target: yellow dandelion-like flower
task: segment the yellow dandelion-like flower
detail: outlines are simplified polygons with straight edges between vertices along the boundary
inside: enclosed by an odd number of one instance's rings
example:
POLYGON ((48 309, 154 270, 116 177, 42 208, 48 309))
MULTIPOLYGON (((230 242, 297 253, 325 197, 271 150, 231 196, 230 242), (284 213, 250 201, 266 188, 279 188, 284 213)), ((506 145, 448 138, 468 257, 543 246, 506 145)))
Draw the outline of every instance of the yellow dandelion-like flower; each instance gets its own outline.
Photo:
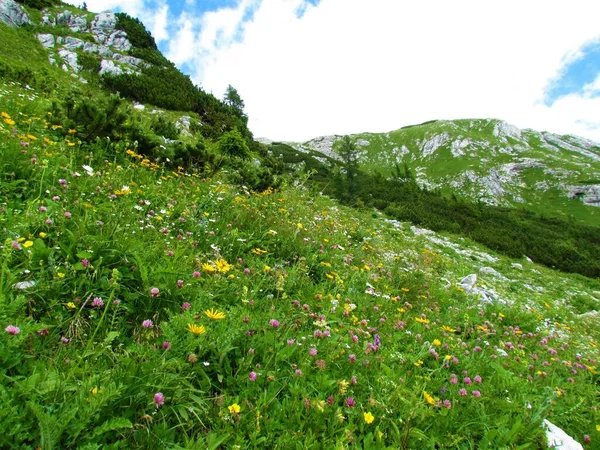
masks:
POLYGON ((215 263, 216 269, 221 273, 226 273, 231 270, 234 267, 228 263, 225 259, 218 259, 215 263))
POLYGON ((66 274, 59 272, 56 274, 58 278, 62 278, 61 279, 65 277, 65 275, 66 274))
POLYGON ((40 232, 39 235, 40 238, 46 238, 47 236, 48 235, 44 232, 40 232))
POLYGON ((297 223, 297 227, 300 231, 301 229, 302 231, 303 227, 302 223, 297 223))
POLYGON ((217 268, 211 264, 205 263, 203 264, 202 265, 202 269, 207 272, 212 273, 213 273, 217 271, 217 268))
POLYGON ((77 130, 75 129, 69 129, 68 132, 68 134, 72 134, 76 133, 77 130))
POLYGON ((10 118, 10 115, 7 113, 3 111, 3 112, 0 113, 0 116, 3 118, 10 118))
POLYGON ((94 387, 91 392, 93 396, 96 396, 97 394, 102 392, 102 387, 98 388, 99 387, 94 387))
POLYGON ((233 404, 229 406, 228 405, 228 409, 231 414, 239 414, 241 410, 241 407, 236 403, 233 404))
POLYGON ((264 271, 267 272, 269 272, 271 269, 271 267, 267 265, 264 266, 264 271))
POLYGON ((596 425, 596 429, 599 433, 600 431, 600 424, 596 425))
POLYGON ((435 401, 433 397, 428 393, 425 390, 423 393, 423 396, 428 404, 433 405, 434 405, 435 401))
POLYGON ((413 364, 417 367, 420 367, 423 363, 423 361, 422 360, 419 360, 413 364))
POLYGON ((11 126, 15 125, 15 121, 9 118, 4 118, 4 121, 7 125, 11 126))
POLYGON ((28 248, 32 246, 33 246, 33 242, 29 240, 23 243, 23 247, 28 248))
POLYGON ((419 323, 424 324, 428 324, 431 322, 427 319, 424 319, 420 317, 416 317, 415 320, 419 323))
POLYGON ((364 420, 367 424, 371 424, 374 421, 375 417, 369 412, 365 412, 364 414, 363 412, 364 420))
POLYGON ((250 252, 258 256, 262 255, 267 253, 267 251, 259 248, 255 248, 250 252))
POLYGON ((37 140, 37 137, 31 134, 28 134, 26 137, 30 140, 34 141, 37 140))
POLYGON ((434 339, 433 344, 435 346, 439 346, 441 345, 441 341, 437 339, 434 339))
POLYGON ((224 319, 226 318, 226 314, 220 311, 214 309, 210 309, 210 310, 203 311, 205 315, 212 320, 217 320, 224 319))
POLYGON ((445 325, 441 327, 443 331, 449 332, 450 333, 454 333, 456 331, 455 329, 445 325))
POLYGON ((195 335, 199 336, 206 333, 206 329, 204 326, 195 324, 189 323, 187 329, 189 331, 195 335))
POLYGON ((73 302, 69 302, 65 305, 70 309, 75 309, 76 307, 76 306, 73 302))

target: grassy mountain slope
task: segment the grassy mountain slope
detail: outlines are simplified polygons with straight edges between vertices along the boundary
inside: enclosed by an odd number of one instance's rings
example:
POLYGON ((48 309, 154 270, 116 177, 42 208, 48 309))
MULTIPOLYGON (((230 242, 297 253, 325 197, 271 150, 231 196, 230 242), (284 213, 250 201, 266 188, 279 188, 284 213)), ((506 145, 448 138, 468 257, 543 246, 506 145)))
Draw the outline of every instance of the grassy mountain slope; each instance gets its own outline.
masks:
MULTIPOLYGON (((521 257, 512 259, 459 236, 433 232, 408 223, 394 221, 374 210, 348 208, 318 191, 333 180, 335 155, 306 154, 282 143, 244 149, 249 136, 227 131, 227 126, 245 118, 227 102, 200 112, 140 106, 104 91, 106 86, 94 71, 66 71, 45 61, 36 28, 9 29, 0 24, 0 33, 47 72, 26 73, 17 53, 4 44, 8 69, 0 79, 0 395, 0 448, 55 448, 316 448, 546 448, 543 420, 548 419, 591 448, 600 443, 598 320, 600 281, 550 269, 521 257)), ((32 21, 43 15, 30 10, 32 21)), ((88 14, 71 8, 73 15, 88 14)))
POLYGON ((2 196, 0 227, 2 234, 0 336, 1 444, 23 447, 150 448, 312 447, 317 448, 500 448, 521 445, 542 449, 546 438, 540 422, 546 417, 578 439, 600 440, 600 416, 595 405, 598 394, 598 311, 600 287, 597 281, 502 257, 467 240, 458 240, 339 205, 300 186, 253 194, 228 183, 226 173, 211 178, 190 168, 173 171, 162 165, 148 165, 138 153, 100 142, 85 149, 71 145, 40 113, 37 95, 15 84, 0 85, 2 196))
MULTIPOLYGON (((531 130, 521 130, 502 121, 476 119, 472 120, 436 121, 403 128, 389 133, 351 135, 361 150, 360 164, 363 169, 372 173, 377 172, 388 178, 397 166, 407 165, 415 175, 419 184, 433 190, 439 190, 446 194, 500 206, 522 207, 544 214, 575 218, 591 225, 600 224, 600 197, 600 144, 572 136, 560 136, 550 133, 531 130)), ((330 153, 339 138, 327 137, 312 140, 302 144, 292 144, 295 148, 330 153)))

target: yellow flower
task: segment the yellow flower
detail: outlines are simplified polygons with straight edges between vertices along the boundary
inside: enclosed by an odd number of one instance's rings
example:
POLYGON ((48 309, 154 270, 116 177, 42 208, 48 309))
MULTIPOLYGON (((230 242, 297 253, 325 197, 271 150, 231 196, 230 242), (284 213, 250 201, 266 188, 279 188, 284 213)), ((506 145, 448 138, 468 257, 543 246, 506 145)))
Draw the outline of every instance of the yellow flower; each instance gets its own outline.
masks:
POLYGON ((268 272, 269 271, 271 270, 271 267, 267 265, 264 266, 264 271, 268 272))
POLYGON ((300 231, 301 229, 302 231, 303 227, 302 223, 297 223, 297 227, 300 231))
POLYGON ((363 413, 364 419, 367 424, 371 424, 374 421, 375 417, 369 412, 365 412, 367 413, 363 413))
POLYGON ((338 382, 340 394, 342 395, 346 394, 348 388, 350 383, 344 379, 338 382))
POLYGON ((202 265, 202 269, 207 272, 212 273, 213 273, 217 271, 217 268, 211 264, 205 263, 203 264, 202 265))
POLYGON ((69 302, 65 305, 70 309, 75 309, 76 307, 76 306, 73 302, 69 302))
POLYGON ((435 402, 432 396, 425 391, 424 390, 423 395, 427 403, 431 405, 434 405, 435 402))
POLYGON ((4 118, 4 121, 7 125, 11 126, 15 124, 15 121, 9 118, 4 118))
POLYGON ((444 325, 443 327, 442 325, 442 330, 450 333, 454 333, 456 330, 448 326, 444 325))
POLYGON ((10 118, 10 115, 9 114, 5 112, 1 112, 0 115, 3 118, 10 118))
POLYGON ((58 278, 62 278, 61 279, 65 277, 65 275, 66 274, 59 272, 56 274, 58 278))
POLYGON ((30 140, 37 140, 37 137, 33 135, 29 134, 26 137, 30 140))
POLYGON ((32 246, 33 244, 33 242, 29 240, 23 243, 23 247, 28 248, 32 246))
POLYGON ((93 396, 96 396, 97 394, 102 392, 102 387, 98 388, 99 387, 94 387, 91 392, 93 396))
POLYGON ((599 433, 600 431, 600 424, 596 425, 596 429, 599 433))
POLYGON ((217 310, 211 309, 209 310, 204 311, 205 315, 212 320, 216 320, 225 319, 226 315, 224 313, 217 310))
POLYGON ((431 322, 427 319, 425 319, 418 317, 415 318, 415 320, 419 323, 424 324, 428 324, 431 322))
POLYGON ((234 267, 228 263, 225 259, 218 259, 215 263, 216 269, 221 273, 226 273, 231 270, 234 267))
POLYGON ((44 232, 40 232, 39 235, 39 237, 44 238, 48 237, 46 236, 48 235, 44 232))
POLYGON ((239 414, 241 410, 241 408, 237 403, 231 404, 233 405, 228 406, 229 412, 232 414, 239 414))
POLYGON ((205 327, 201 325, 199 326, 195 324, 189 323, 188 326, 187 330, 194 334, 198 336, 204 334, 206 331, 205 327))
POLYGON ((262 255, 267 253, 267 251, 259 248, 255 248, 250 252, 258 256, 262 255))
POLYGON ((419 360, 413 364, 417 367, 420 367, 423 363, 423 361, 422 360, 419 360))
POLYGON ((437 339, 434 339, 433 344, 435 346, 439 346, 441 345, 441 341, 437 339))
POLYGON ((68 134, 72 134, 76 133, 76 129, 69 129, 68 132, 68 134))

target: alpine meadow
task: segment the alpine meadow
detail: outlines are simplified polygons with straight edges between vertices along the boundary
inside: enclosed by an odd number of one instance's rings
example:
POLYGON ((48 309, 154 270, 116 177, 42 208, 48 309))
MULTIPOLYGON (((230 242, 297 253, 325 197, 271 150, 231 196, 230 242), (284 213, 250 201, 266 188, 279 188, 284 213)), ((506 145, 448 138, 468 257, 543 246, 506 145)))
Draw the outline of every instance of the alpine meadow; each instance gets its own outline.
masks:
POLYGON ((253 137, 242 97, 232 85, 221 99, 202 89, 163 55, 142 21, 125 13, 95 13, 54 0, 0 1, 0 448, 33 449, 493 449, 600 448, 600 144, 578 137, 518 128, 498 119, 438 120, 383 133, 324 136, 305 142, 277 142, 253 137))

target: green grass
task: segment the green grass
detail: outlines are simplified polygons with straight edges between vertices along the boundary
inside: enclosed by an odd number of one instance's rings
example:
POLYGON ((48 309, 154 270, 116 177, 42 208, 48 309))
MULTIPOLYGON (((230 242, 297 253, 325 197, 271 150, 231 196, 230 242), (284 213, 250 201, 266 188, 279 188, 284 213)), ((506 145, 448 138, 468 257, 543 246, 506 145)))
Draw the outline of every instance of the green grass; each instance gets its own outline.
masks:
POLYGON ((69 146, 65 136, 47 125, 40 97, 16 85, 1 83, 0 92, 0 182, 2 192, 0 210, 0 379, 0 446, 26 448, 496 448, 545 448, 542 420, 548 418, 581 442, 589 434, 592 448, 600 443, 598 352, 599 330, 590 311, 599 307, 599 281, 561 273, 521 260, 506 259, 465 239, 414 232, 408 224, 392 224, 380 214, 349 209, 288 180, 280 190, 252 193, 230 183, 229 168, 214 177, 191 169, 145 168, 140 156, 117 143, 102 142, 69 146), (479 272, 478 287, 499 296, 489 305, 457 286, 462 277, 479 272), (480 270, 484 265, 495 269, 501 276, 480 270), (222 312, 225 318, 219 319, 207 310, 222 312))

